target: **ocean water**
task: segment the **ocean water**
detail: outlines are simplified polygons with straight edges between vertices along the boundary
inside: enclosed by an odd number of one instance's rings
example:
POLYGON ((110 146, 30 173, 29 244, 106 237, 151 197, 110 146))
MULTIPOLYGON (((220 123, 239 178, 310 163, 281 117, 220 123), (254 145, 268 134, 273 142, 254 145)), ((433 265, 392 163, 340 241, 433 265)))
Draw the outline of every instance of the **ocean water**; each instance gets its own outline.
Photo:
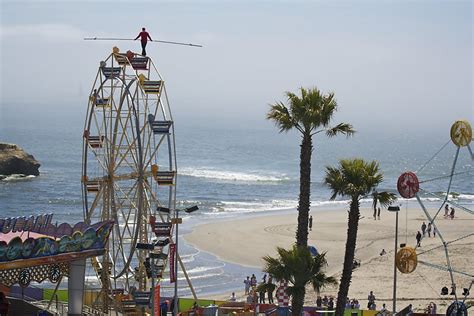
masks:
MULTIPOLYGON (((261 126, 221 127, 206 125, 181 124, 175 119, 176 143, 178 166, 177 205, 183 207, 198 205, 200 210, 189 216, 184 216, 184 225, 180 225, 180 236, 187 233, 197 224, 268 213, 291 212, 297 205, 299 185, 299 136, 295 133, 281 134, 269 123, 262 120, 261 126)), ((24 178, 10 177, 0 182, 0 208, 3 217, 45 213, 54 213, 54 222, 76 222, 82 220, 83 213, 81 193, 81 150, 85 111, 75 109, 72 116, 66 109, 51 113, 36 112, 25 119, 21 111, 3 111, 0 127, 0 141, 17 144, 41 162, 40 176, 24 178)), ((338 137, 331 139, 319 136, 315 138, 312 166, 312 206, 323 208, 335 206, 344 207, 347 202, 341 199, 329 202, 330 190, 323 184, 324 166, 337 164, 340 158, 359 157, 378 160, 385 179, 379 189, 396 192, 396 180, 403 171, 418 171, 422 189, 428 193, 441 193, 447 190, 457 148, 449 140, 449 130, 429 137, 410 134, 387 135, 362 130, 351 138, 338 137)), ((246 267, 223 262, 210 255, 193 248, 180 238, 180 254, 198 295, 202 296, 240 289, 246 276, 253 273, 260 275, 258 268, 246 267)), ((451 190, 457 193, 456 204, 472 208, 474 197, 473 162, 467 148, 462 148, 455 166, 451 190)), ((185 288, 183 277, 179 274, 180 295, 190 295, 189 290, 185 288)), ((437 200, 431 194, 422 194, 425 203, 433 203, 437 200)), ((164 282, 165 291, 171 291, 164 282)))

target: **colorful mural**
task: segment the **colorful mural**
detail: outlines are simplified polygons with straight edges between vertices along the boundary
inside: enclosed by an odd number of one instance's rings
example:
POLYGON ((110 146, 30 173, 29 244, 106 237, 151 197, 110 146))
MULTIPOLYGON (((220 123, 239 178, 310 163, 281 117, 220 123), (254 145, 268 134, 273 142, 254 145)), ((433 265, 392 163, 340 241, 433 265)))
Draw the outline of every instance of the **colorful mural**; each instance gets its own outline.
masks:
POLYGON ((73 226, 66 223, 55 225, 51 224, 52 214, 36 216, 0 219, 0 283, 7 286, 17 283, 26 288, 31 281, 41 282, 48 278, 51 283, 57 283, 62 276, 67 276, 69 272, 69 262, 88 257, 102 255, 114 222, 109 220, 90 225, 80 221, 73 226))
POLYGON ((0 262, 48 256, 52 256, 63 253, 76 252, 92 249, 100 249, 105 247, 113 222, 107 221, 96 227, 90 226, 83 232, 79 230, 75 231, 70 235, 65 235, 56 239, 49 236, 34 238, 30 237, 22 241, 21 237, 17 236, 11 239, 8 243, 4 241, 0 241, 0 262))

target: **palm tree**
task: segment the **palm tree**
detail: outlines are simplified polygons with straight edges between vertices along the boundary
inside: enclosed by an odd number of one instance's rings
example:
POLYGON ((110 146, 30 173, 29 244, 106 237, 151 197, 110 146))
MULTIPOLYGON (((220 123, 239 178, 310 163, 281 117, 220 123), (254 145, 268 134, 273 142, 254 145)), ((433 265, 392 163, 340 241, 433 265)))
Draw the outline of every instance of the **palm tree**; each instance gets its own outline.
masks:
POLYGON ((322 94, 319 89, 315 88, 310 89, 300 88, 301 96, 295 94, 290 92, 285 92, 288 99, 288 108, 282 101, 272 105, 267 115, 267 119, 274 121, 279 128, 280 132, 288 132, 289 130, 296 129, 301 133, 302 139, 300 153, 300 188, 298 208, 298 224, 296 236, 296 242, 298 246, 307 246, 308 234, 308 217, 310 205, 311 157, 313 148, 312 141, 312 137, 317 133, 325 132, 328 137, 332 137, 338 134, 352 135, 355 132, 350 124, 341 123, 333 127, 329 126, 331 119, 337 109, 337 103, 334 97, 334 93, 322 94))
MULTIPOLYGON (((358 227, 360 216, 359 208, 361 199, 373 193, 375 189, 383 180, 383 176, 376 161, 367 162, 362 159, 344 159, 340 161, 339 168, 330 167, 326 167, 326 175, 324 181, 332 190, 331 200, 334 200, 338 195, 351 197, 350 208, 348 215, 348 223, 347 236, 343 269, 339 289, 336 307, 336 315, 343 315, 346 300, 350 285, 355 252, 358 227)), ((379 192, 377 196, 382 205, 387 205, 395 199, 395 196, 384 192, 379 192)))
POLYGON ((312 257, 307 247, 303 247, 294 245, 292 249, 288 250, 278 247, 277 246, 278 258, 274 258, 269 256, 264 256, 265 265, 263 271, 272 276, 275 281, 284 281, 288 282, 287 293, 291 296, 292 302, 293 315, 301 315, 303 307, 306 288, 306 284, 311 284, 314 290, 318 293, 324 287, 331 284, 337 284, 335 278, 326 275, 324 271, 327 264, 325 253, 312 257))

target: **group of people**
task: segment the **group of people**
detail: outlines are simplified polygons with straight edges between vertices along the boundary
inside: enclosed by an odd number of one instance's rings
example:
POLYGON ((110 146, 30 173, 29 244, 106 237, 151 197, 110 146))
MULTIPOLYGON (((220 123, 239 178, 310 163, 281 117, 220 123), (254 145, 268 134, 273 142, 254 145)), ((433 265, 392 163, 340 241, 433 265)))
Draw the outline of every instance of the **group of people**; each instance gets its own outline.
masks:
POLYGON ((423 222, 421 226, 421 232, 419 231, 417 232, 416 237, 417 247, 421 247, 421 241, 427 234, 428 236, 429 237, 436 237, 436 229, 432 224, 430 221, 427 226, 425 222, 423 222))
POLYGON ((354 298, 351 301, 348 296, 346 299, 346 303, 345 308, 348 309, 360 309, 360 304, 358 300, 354 298))
POLYGON ((423 237, 425 237, 427 233, 429 238, 430 236, 431 238, 431 233, 433 230, 433 237, 437 236, 436 235, 436 230, 432 225, 430 221, 427 226, 425 222, 423 222, 421 226, 422 234, 423 237))
POLYGON ((317 308, 321 308, 325 307, 328 310, 334 310, 335 306, 335 302, 333 297, 332 296, 328 298, 326 295, 322 298, 319 296, 317 297, 316 304, 317 308))
MULTIPOLYGON (((257 289, 257 279, 254 273, 251 277, 247 276, 248 277, 244 280, 245 290, 245 295, 247 295, 246 302, 249 304, 265 304, 266 302, 265 294, 267 294, 268 304, 274 304, 273 295, 274 288, 273 283, 272 276, 269 276, 267 281, 267 274, 264 274, 262 281, 259 285, 268 284, 265 288, 259 291, 257 289)), ((233 292, 233 296, 235 299, 235 295, 233 292)), ((232 302, 232 296, 231 299, 232 302)))
MULTIPOLYGON (((427 233, 428 237, 431 237, 431 233, 433 233, 433 237, 436 237, 436 229, 432 224, 430 221, 427 226, 425 222, 423 222, 421 226, 421 232, 419 231, 417 232, 416 237, 416 243, 417 247, 421 247, 421 241, 426 235, 427 233)), ((445 210, 444 214, 444 218, 447 219, 454 219, 455 214, 455 210, 454 207, 451 207, 447 204, 445 204, 444 210, 445 210)))
MULTIPOLYGON (((328 310, 334 310, 335 306, 335 301, 333 297, 332 296, 328 298, 327 294, 323 297, 322 297, 318 295, 316 300, 316 304, 317 308, 322 309, 320 308, 325 308, 328 310)), ((354 298, 351 300, 348 296, 346 299, 345 309, 360 309, 360 304, 358 300, 354 298)), ((376 299, 374 294, 371 290, 368 296, 368 301, 367 308, 370 310, 376 310, 376 306, 375 301, 376 299)), ((385 303, 383 307, 385 308, 385 303)))
POLYGON ((252 277, 247 276, 246 280, 244 280, 245 290, 245 294, 248 295, 250 291, 250 289, 256 286, 257 284, 257 282, 255 274, 252 274, 252 277))
POLYGON ((445 212, 444 214, 444 218, 449 219, 454 219, 455 211, 454 207, 449 207, 449 205, 447 204, 445 204, 445 209, 444 207, 445 212))
POLYGON ((427 314, 434 315, 438 314, 437 313, 437 307, 436 303, 432 302, 431 301, 427 308, 427 314))

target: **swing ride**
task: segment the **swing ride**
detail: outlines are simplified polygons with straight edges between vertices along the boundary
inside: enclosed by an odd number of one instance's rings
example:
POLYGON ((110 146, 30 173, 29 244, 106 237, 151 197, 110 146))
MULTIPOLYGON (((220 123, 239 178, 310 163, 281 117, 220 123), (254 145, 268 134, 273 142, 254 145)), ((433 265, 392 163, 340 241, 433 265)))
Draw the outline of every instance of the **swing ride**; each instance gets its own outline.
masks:
MULTIPOLYGON (((459 202, 458 194, 453 191, 453 185, 458 181, 469 179, 472 166, 468 166, 468 170, 459 170, 458 164, 460 155, 467 154, 470 161, 474 160, 473 150, 470 146, 472 138, 472 128, 468 121, 457 121, 452 125, 450 133, 451 140, 447 143, 427 162, 416 172, 403 172, 398 179, 397 186, 398 191, 403 198, 408 199, 415 198, 428 222, 433 227, 433 231, 440 243, 432 248, 420 252, 417 247, 402 247, 396 254, 395 262, 399 271, 406 274, 414 272, 419 264, 432 268, 448 272, 451 283, 451 295, 454 295, 454 302, 448 308, 447 315, 467 315, 467 309, 465 303, 474 282, 474 270, 471 266, 469 271, 463 271, 453 264, 453 256, 462 254, 450 251, 453 246, 474 236, 474 232, 470 232, 465 235, 457 236, 445 236, 440 220, 454 219, 454 210, 449 217, 440 215, 443 208, 447 209, 448 205, 454 206, 468 215, 474 215, 472 204, 459 202), (423 172, 439 154, 451 141, 455 146, 455 151, 451 169, 449 174, 426 178, 423 172), (424 255, 440 249, 444 252, 444 261, 435 263, 420 259, 424 255), (433 198, 437 206, 435 211, 429 210, 420 196, 421 194, 433 198), (423 186, 428 182, 441 184, 435 193, 423 186), (466 277, 470 279, 470 283, 459 284, 456 280, 456 276, 466 277), (462 296, 455 289, 464 288, 462 296)), ((442 295, 448 295, 446 290, 442 295)))
POLYGON ((130 51, 122 53, 115 46, 113 52, 104 60, 100 62, 89 98, 83 137, 82 189, 84 222, 88 223, 98 221, 110 220, 115 222, 104 256, 100 259, 90 260, 96 284, 102 289, 94 304, 105 312, 109 311, 109 304, 115 304, 114 309, 123 310, 123 306, 117 306, 116 294, 125 295, 138 291, 148 291, 150 284, 150 268, 159 283, 163 277, 170 257, 175 255, 172 251, 174 223, 170 214, 159 210, 176 209, 176 183, 177 171, 174 132, 174 124, 163 78, 150 57, 141 56, 130 51), (158 259, 151 268, 147 257, 149 252, 136 245, 152 245, 158 259))

